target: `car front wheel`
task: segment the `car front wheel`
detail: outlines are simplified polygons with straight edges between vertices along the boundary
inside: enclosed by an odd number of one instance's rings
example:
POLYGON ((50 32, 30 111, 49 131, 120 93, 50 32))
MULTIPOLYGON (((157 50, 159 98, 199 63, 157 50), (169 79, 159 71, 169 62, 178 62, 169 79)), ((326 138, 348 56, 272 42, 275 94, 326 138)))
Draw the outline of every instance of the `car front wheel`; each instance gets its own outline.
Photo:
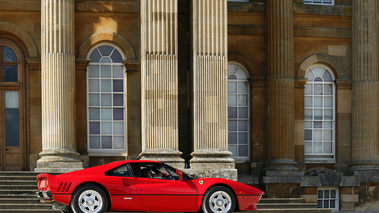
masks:
POLYGON ((233 212, 236 205, 236 199, 234 195, 231 190, 225 187, 221 186, 215 186, 217 187, 213 187, 206 192, 203 198, 202 205, 202 209, 204 213, 231 213, 233 212))
POLYGON ((107 210, 108 204, 107 196, 106 195, 104 191, 99 187, 95 185, 89 184, 91 185, 84 185, 78 188, 72 197, 70 205, 73 212, 76 213, 103 213, 107 210))

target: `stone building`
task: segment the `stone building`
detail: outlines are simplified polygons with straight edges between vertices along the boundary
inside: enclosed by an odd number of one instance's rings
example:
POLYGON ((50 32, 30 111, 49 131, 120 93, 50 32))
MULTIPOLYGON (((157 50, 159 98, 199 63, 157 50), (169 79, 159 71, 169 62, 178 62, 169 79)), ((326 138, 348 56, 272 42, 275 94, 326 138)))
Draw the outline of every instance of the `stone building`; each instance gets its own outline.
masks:
POLYGON ((378 127, 379 117, 378 15, 378 2, 373 0, 123 0, 0 0, 0 170, 51 172, 64 172, 124 159, 157 159, 195 174, 233 179, 264 189, 267 197, 302 197, 307 202, 318 202, 320 208, 333 208, 343 210, 377 210, 379 206, 379 142, 378 127))

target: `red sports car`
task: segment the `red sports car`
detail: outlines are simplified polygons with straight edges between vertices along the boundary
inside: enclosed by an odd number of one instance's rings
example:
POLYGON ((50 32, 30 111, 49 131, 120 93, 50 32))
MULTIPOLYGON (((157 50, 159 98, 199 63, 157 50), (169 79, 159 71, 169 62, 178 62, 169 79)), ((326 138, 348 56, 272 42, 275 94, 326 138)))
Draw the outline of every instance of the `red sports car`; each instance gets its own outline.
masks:
POLYGON ((107 164, 58 175, 42 174, 38 175, 37 179, 39 194, 42 200, 48 200, 61 203, 70 206, 71 210, 76 213, 100 213, 108 210, 113 211, 133 211, 156 212, 196 212, 201 210, 205 213, 228 213, 233 212, 236 207, 239 211, 246 210, 256 210, 256 205, 262 196, 263 191, 241 183, 229 180, 217 178, 199 178, 188 175, 163 163, 155 161, 130 160, 126 161, 118 161, 107 164))

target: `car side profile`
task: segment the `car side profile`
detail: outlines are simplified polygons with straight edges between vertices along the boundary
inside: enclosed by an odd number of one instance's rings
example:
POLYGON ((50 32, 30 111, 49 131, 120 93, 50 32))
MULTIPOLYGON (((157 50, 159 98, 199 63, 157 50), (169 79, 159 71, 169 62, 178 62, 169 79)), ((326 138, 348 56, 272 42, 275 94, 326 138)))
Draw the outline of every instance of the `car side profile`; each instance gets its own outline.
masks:
POLYGON ((57 202, 69 206, 74 213, 102 213, 108 211, 133 211, 156 212, 197 212, 201 210, 205 213, 229 213, 237 210, 241 211, 248 210, 256 210, 256 205, 263 195, 263 191, 247 185, 238 182, 225 179, 215 178, 200 178, 189 175, 166 164, 155 161, 131 160, 113 162, 108 164, 57 175, 51 175, 46 173, 37 175, 37 180, 39 195, 42 201, 50 201, 57 202))

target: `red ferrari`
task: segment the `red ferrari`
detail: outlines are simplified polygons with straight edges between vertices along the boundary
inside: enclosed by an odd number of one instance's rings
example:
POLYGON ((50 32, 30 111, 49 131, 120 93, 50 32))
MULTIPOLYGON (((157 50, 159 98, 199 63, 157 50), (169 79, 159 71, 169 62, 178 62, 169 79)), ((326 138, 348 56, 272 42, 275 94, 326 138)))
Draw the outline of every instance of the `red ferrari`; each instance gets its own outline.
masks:
POLYGON ((44 173, 37 176, 39 195, 42 201, 52 201, 61 203, 69 206, 74 213, 101 213, 107 211, 133 211, 156 212, 197 212, 201 210, 205 213, 229 213, 235 210, 241 211, 246 210, 256 210, 256 205, 262 196, 263 191, 241 183, 225 179, 215 178, 201 178, 190 176, 163 163, 155 161, 130 160, 126 161, 120 161, 67 173, 61 174, 56 176, 44 173))

